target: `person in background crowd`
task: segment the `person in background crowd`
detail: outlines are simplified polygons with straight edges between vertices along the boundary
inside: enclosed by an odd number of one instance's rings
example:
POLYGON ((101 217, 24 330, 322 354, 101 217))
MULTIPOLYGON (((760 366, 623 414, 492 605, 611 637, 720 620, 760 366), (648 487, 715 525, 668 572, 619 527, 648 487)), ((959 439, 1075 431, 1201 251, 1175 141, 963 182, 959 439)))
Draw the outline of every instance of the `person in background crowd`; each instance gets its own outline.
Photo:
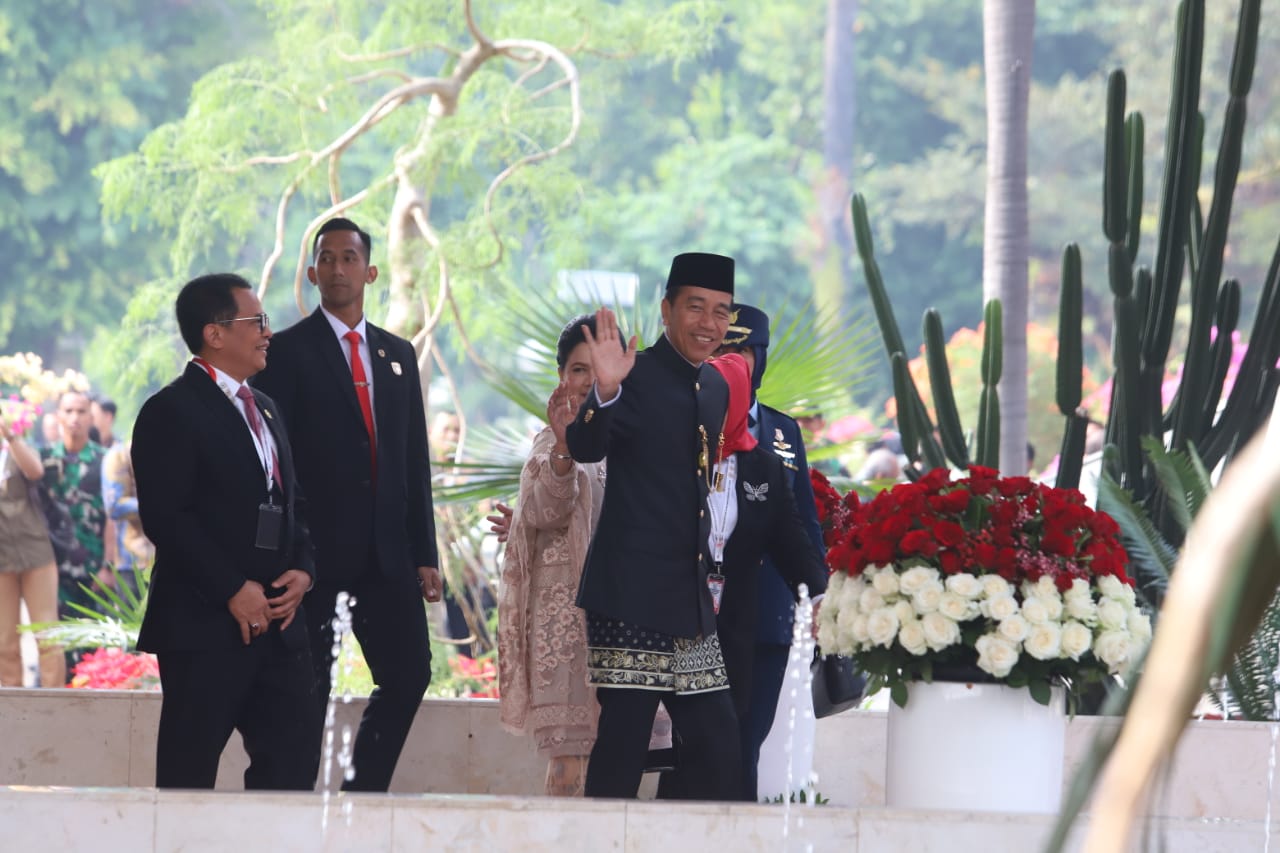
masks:
MULTIPOLYGON (((763 381, 767 364, 770 329, 768 314, 753 306, 736 303, 719 354, 738 353, 745 359, 751 378, 751 398, 747 426, 758 443, 781 460, 800 520, 820 561, 826 553, 816 512, 803 434, 796 420, 758 401, 755 395, 763 381)), ((750 800, 756 799, 758 755, 773 723, 793 639, 794 595, 771 551, 761 566, 757 602, 749 610, 755 617, 755 643, 748 715, 742 718, 743 786, 750 800)), ((811 596, 821 591, 811 588, 811 596)), ((822 421, 820 411, 814 416, 822 421)))
MULTIPOLYGON (((802 444, 811 452, 834 444, 826 434, 827 426, 824 415, 820 410, 807 408, 800 413, 795 414, 794 420, 802 431, 802 444)), ((824 459, 808 461, 809 467, 817 470, 829 477, 839 477, 848 476, 848 472, 837 457, 832 456, 824 459)))
MULTIPOLYGON (((488 633, 488 616, 496 605, 486 577, 479 575, 474 566, 459 550, 459 542, 454 539, 455 531, 447 524, 441 534, 443 541, 440 558, 444 584, 443 608, 445 617, 444 634, 450 639, 460 655, 475 658, 481 647, 492 647, 492 639, 488 633)), ((429 442, 438 463, 447 470, 454 462, 461 434, 461 420, 455 412, 440 411, 433 417, 429 434, 429 442)), ((445 482, 454 482, 454 475, 446 475, 445 482)))
POLYGON ((51 447, 59 441, 59 429, 57 416, 55 412, 50 412, 43 415, 40 422, 41 431, 40 434, 40 447, 51 447))
POLYGON ((461 434, 461 424, 458 416, 455 412, 440 411, 433 417, 429 433, 429 440, 437 459, 446 462, 453 459, 461 434))
POLYGON ((269 320, 247 280, 235 274, 211 274, 188 281, 178 295, 174 309, 184 341, 194 357, 181 376, 146 400, 137 418, 131 443, 140 515, 146 534, 156 545, 156 560, 137 648, 157 654, 163 696, 156 745, 156 788, 213 789, 222 752, 233 730, 240 731, 250 762, 243 776, 246 789, 312 790, 321 754, 314 736, 322 712, 316 698, 302 597, 315 578, 310 542, 294 501, 298 492, 289 440, 279 409, 266 395, 254 392, 244 381, 264 367, 272 335, 269 320))
POLYGON ((729 321, 733 289, 734 259, 706 253, 686 253, 674 257, 661 305, 664 334, 641 354, 623 342, 612 310, 601 308, 596 315, 597 333, 585 332, 596 383, 566 433, 568 449, 577 462, 608 461, 606 497, 585 565, 577 602, 587 613, 588 669, 601 708, 596 741, 589 760, 585 794, 594 797, 635 797, 642 778, 657 706, 661 700, 683 738, 682 760, 691 769, 690 797, 737 800, 740 781, 740 752, 737 722, 715 624, 721 589, 708 557, 707 497, 713 485, 712 464, 724 422, 728 389, 721 374, 704 364, 723 340, 729 321))
MULTIPOLYGON (((107 452, 117 441, 113 433, 117 408, 114 402, 100 394, 90 394, 90 415, 92 424, 89 431, 89 440, 99 445, 107 452)), ((103 534, 104 547, 103 564, 118 568, 121 558, 118 548, 119 532, 114 518, 108 511, 103 534)))
POLYGON ((65 508, 72 519, 77 547, 59 557, 59 614, 61 618, 78 615, 67 607, 72 601, 91 608, 95 604, 85 590, 95 582, 104 587, 114 587, 114 578, 109 568, 104 565, 104 539, 106 519, 102 496, 102 462, 104 454, 102 447, 89 439, 91 419, 89 398, 83 391, 68 390, 59 397, 57 413, 60 440, 42 451, 43 485, 56 502, 65 508))
MULTIPOLYGON (((305 600, 320 711, 331 690, 336 601, 342 591, 355 597, 351 624, 376 684, 363 714, 353 748, 354 778, 343 781, 343 790, 387 792, 400 754, 431 678, 431 655, 424 602, 438 602, 442 593, 431 490, 431 469, 425 410, 416 354, 410 342, 370 323, 363 310, 365 287, 376 280, 379 269, 371 263, 372 237, 347 218, 334 218, 317 229, 308 277, 321 296, 315 312, 274 336, 268 365, 253 381, 279 404, 292 439, 306 512, 316 550, 317 582, 305 600)), ((323 737, 322 725, 310 733, 318 751, 323 737)))
POLYGON ((132 442, 120 440, 105 453, 102 472, 104 505, 115 532, 114 544, 117 557, 115 565, 117 583, 122 587, 127 585, 136 595, 138 589, 137 572, 148 570, 154 555, 154 548, 142 529, 136 494, 136 484, 131 457, 132 442))
POLYGON ((545 793, 555 796, 582 796, 587 762, 595 738, 597 705, 587 678, 586 619, 574 603, 587 551, 603 499, 606 462, 578 463, 569 455, 565 432, 595 381, 583 328, 595 329, 595 317, 586 314, 572 319, 561 332, 555 352, 560 381, 547 403, 547 426, 537 435, 521 473, 519 497, 507 540, 499 596, 498 634, 501 723, 515 734, 533 734, 539 753, 548 760, 545 793))
POLYGON ((90 410, 92 425, 90 432, 91 440, 100 445, 105 449, 110 449, 117 440, 113 433, 117 412, 117 406, 113 401, 100 395, 91 396, 90 410))
MULTIPOLYGON (((23 687, 23 673, 19 633, 20 607, 25 602, 32 623, 52 622, 58 619, 58 571, 44 518, 33 500, 32 489, 42 478, 44 471, 39 455, 4 417, 0 415, 0 687, 23 687)), ((40 685, 47 688, 60 687, 66 683, 65 662, 61 648, 39 643, 39 667, 40 685)))
POLYGON ((876 442, 871 447, 863 464, 856 474, 854 479, 859 482, 873 482, 890 480, 897 481, 901 476, 901 466, 899 456, 881 442, 876 442))

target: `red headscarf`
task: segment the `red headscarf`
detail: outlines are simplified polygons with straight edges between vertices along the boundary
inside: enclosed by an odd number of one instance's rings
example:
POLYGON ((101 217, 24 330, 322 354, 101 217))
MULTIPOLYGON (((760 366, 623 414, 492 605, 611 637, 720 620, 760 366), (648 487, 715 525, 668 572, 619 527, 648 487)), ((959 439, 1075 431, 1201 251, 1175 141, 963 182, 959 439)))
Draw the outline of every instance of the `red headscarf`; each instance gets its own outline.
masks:
POLYGON ((750 432, 747 424, 752 394, 751 375, 745 359, 736 352, 710 359, 708 363, 721 373, 729 387, 728 403, 723 431, 724 443, 716 461, 720 461, 730 454, 755 449, 757 442, 750 432))

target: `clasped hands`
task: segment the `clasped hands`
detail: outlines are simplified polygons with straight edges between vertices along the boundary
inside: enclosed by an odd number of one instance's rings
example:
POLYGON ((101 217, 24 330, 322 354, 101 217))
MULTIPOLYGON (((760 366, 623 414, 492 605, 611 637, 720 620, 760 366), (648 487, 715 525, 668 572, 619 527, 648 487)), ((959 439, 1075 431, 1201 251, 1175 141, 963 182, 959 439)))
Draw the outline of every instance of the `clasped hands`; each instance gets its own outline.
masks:
POLYGON ((284 593, 274 598, 267 598, 263 586, 255 581, 247 580, 228 602, 228 609, 239 626, 243 643, 248 645, 253 638, 266 633, 272 621, 281 620, 280 630, 286 630, 295 618, 297 609, 311 583, 311 578, 306 572, 296 569, 288 569, 272 582, 272 589, 284 589, 284 593))

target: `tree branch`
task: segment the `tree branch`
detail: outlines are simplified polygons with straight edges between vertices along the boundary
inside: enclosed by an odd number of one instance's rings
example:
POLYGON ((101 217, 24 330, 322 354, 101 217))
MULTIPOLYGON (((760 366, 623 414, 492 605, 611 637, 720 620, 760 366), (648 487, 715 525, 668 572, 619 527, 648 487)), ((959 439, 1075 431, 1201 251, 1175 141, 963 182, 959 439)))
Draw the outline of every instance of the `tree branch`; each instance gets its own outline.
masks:
POLYGON ((504 244, 493 222, 493 199, 503 184, 522 168, 552 157, 571 146, 576 139, 580 129, 582 117, 578 72, 575 64, 559 49, 545 42, 519 39, 506 39, 494 43, 495 50, 502 55, 512 56, 514 51, 528 50, 539 54, 559 67, 570 90, 570 127, 564 138, 560 142, 548 149, 523 156, 510 164, 492 180, 486 192, 483 207, 486 225, 496 244, 496 255, 482 266, 494 266, 500 262, 504 253, 504 244))
POLYGON ((461 51, 449 45, 431 42, 403 47, 375 54, 348 54, 341 52, 336 53, 340 59, 353 63, 377 62, 401 58, 420 52, 431 50, 438 50, 456 57, 460 55, 461 51))

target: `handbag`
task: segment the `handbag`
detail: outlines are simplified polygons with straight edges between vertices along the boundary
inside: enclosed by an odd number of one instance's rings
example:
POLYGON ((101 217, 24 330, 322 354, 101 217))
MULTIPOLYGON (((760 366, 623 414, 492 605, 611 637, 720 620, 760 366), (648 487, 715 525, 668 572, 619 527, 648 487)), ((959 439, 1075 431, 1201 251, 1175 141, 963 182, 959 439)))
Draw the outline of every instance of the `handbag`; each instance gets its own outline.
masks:
POLYGON ((822 718, 843 712, 861 703, 867 682, 865 674, 859 671, 851 658, 837 655, 823 655, 817 649, 811 665, 814 718, 822 718))

